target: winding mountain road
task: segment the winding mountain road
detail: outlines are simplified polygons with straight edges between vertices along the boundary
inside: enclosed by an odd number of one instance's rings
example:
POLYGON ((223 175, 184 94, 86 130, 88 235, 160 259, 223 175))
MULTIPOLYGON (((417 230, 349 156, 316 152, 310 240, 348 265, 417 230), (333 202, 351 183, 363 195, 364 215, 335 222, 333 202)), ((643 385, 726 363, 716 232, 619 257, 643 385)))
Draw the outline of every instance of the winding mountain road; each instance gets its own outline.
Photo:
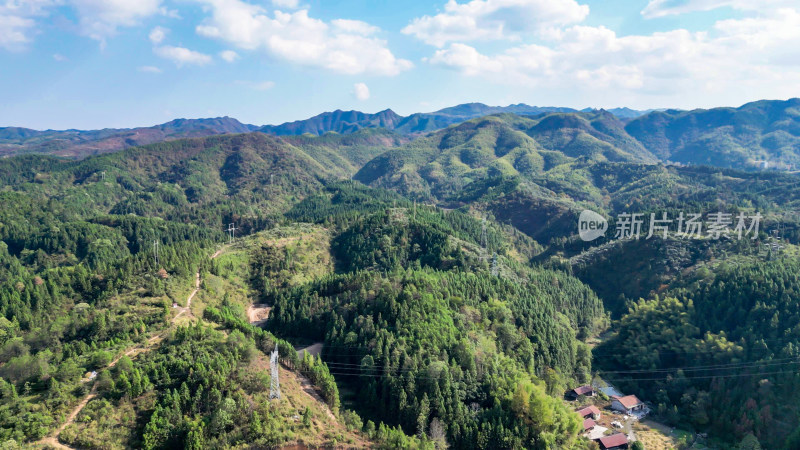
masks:
MULTIPOLYGON (((95 377, 91 390, 75 407, 68 415, 65 421, 53 432, 49 435, 34 443, 46 447, 75 450, 73 448, 63 444, 58 441, 59 434, 68 426, 73 423, 81 411, 91 400, 97 396, 97 382, 95 377)), ((110 362, 108 365, 97 371, 99 372, 113 368, 123 356, 137 356, 154 348, 155 344, 161 341, 169 329, 148 339, 145 346, 136 345, 130 348, 110 362)), ((185 307, 171 319, 171 325, 176 324, 178 318, 184 314, 188 313, 187 317, 194 317, 191 308, 191 302, 200 289, 201 282, 199 272, 196 272, 194 290, 189 294, 185 307)), ((212 255, 211 259, 218 257, 228 246, 224 246, 212 255)))

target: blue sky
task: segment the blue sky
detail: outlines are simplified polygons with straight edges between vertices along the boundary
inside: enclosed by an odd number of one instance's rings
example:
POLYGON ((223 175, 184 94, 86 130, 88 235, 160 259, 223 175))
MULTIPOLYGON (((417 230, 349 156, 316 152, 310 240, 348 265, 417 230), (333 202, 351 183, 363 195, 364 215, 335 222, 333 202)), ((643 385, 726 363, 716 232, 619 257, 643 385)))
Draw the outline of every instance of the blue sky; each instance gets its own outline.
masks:
POLYGON ((338 108, 372 112, 390 108, 403 115, 474 101, 495 105, 522 104, 576 107, 688 108, 737 105, 762 98, 782 99, 800 96, 800 0, 446 0, 422 1, 355 0, 0 0, 0 126, 61 129, 147 126, 178 118, 229 116, 258 125, 300 119, 338 108))

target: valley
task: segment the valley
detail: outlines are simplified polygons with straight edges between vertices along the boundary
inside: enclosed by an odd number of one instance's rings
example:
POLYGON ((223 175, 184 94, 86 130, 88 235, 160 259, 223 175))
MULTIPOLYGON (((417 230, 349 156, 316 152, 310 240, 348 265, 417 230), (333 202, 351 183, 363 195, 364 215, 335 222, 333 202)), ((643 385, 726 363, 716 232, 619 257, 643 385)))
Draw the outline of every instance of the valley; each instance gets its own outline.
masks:
MULTIPOLYGON (((686 150, 674 141, 648 141, 631 130, 673 136, 674 131, 653 131, 653 113, 671 130, 690 112, 663 111, 622 118, 604 111, 570 112, 547 111, 528 116, 499 111, 415 136, 369 126, 343 134, 273 136, 258 131, 168 140, 77 160, 29 153, 0 160, 0 265, 0 441, 27 445, 78 448, 475 448, 595 448, 565 392, 600 377, 645 402, 651 419, 624 429, 651 448, 688 447, 686 436, 707 435, 702 446, 722 449, 755 439, 766 448, 793 448, 800 440, 797 388, 800 217, 800 181, 795 174, 749 170, 745 158, 720 160, 712 147, 691 165, 664 162, 686 150), (616 229, 624 213, 677 215, 681 212, 761 214, 762 225, 748 237, 615 239, 611 232, 589 243, 578 238, 578 214, 591 209, 616 229), (274 399, 269 354, 278 349, 281 399, 274 399)), ((756 105, 742 106, 784 114, 793 104, 756 105)))

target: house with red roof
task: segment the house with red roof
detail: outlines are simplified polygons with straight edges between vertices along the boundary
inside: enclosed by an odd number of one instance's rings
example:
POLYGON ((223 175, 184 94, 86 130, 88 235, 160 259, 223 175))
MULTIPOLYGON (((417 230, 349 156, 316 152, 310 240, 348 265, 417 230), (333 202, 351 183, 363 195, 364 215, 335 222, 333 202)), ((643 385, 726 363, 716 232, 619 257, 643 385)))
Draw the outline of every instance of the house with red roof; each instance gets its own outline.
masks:
POLYGON ((596 425, 595 421, 591 418, 585 418, 583 422, 583 428, 584 432, 586 432, 592 430, 596 425))
POLYGON ((610 407, 614 410, 630 415, 647 411, 646 410, 646 405, 634 395, 628 395, 623 397, 615 396, 611 396, 612 402, 610 407))
POLYGON ((579 397, 584 396, 595 397, 595 392, 594 388, 590 385, 585 385, 573 389, 567 392, 565 395, 566 398, 572 400, 577 400, 579 397))
POLYGON ((601 450, 616 450, 627 449, 629 448, 627 436, 623 433, 619 433, 607 436, 596 439, 599 445, 601 450))
POLYGON ((601 412, 595 405, 591 405, 584 408, 580 409, 576 411, 582 418, 590 418, 596 420, 600 418, 601 412))

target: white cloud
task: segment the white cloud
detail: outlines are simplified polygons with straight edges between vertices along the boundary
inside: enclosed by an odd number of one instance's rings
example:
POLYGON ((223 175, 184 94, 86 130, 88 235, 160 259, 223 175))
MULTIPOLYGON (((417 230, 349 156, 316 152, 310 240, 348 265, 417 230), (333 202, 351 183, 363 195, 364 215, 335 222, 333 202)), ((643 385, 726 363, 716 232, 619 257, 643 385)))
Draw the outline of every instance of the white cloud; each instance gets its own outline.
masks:
POLYGON ((299 5, 299 0, 272 0, 272 4, 276 7, 281 8, 293 9, 297 9, 299 5))
POLYGON ((370 73, 381 75, 395 75, 410 68, 414 65, 409 61, 395 57, 387 47, 385 41, 363 34, 375 31, 365 23, 356 21, 340 21, 335 24, 329 24, 321 20, 309 17, 307 8, 290 13, 274 11, 271 15, 261 7, 238 0, 199 0, 210 8, 212 15, 196 28, 199 35, 219 39, 230 43, 241 49, 250 50, 265 50, 272 56, 302 65, 325 68, 339 73, 352 74, 370 73))
POLYGON ((220 57, 227 62, 231 63, 238 59, 239 59, 239 54, 234 51, 230 50, 227 50, 220 52, 220 57))
POLYGON ((761 11, 772 8, 796 6, 797 0, 651 0, 641 13, 645 18, 655 18, 701 11, 708 11, 720 8, 727 7, 739 10, 752 11, 761 11))
POLYGON ((258 82, 250 81, 238 81, 235 83, 246 86, 254 90, 261 91, 269 90, 274 87, 275 83, 272 81, 262 81, 258 82))
POLYGON ((53 54, 53 59, 58 62, 64 62, 68 60, 68 58, 63 55, 56 53, 57 54, 53 54))
POLYGON ((454 43, 437 51, 425 61, 431 64, 456 70, 468 76, 482 77, 496 82, 545 89, 549 92, 585 92, 595 96, 602 91, 639 99, 644 96, 674 99, 692 92, 729 103, 732 94, 746 92, 748 97, 782 98, 800 91, 800 11, 793 9, 779 9, 772 11, 761 11, 757 16, 719 21, 709 31, 693 32, 680 29, 646 35, 620 36, 606 27, 572 26, 562 30, 544 44, 517 45, 495 54, 485 54, 466 44, 454 43))
POLYGON ((70 0, 78 15, 82 34, 104 43, 107 38, 114 35, 119 27, 134 26, 140 24, 141 20, 156 14, 168 13, 169 11, 161 7, 161 0, 70 0))
POLYGON ((338 31, 353 33, 363 35, 370 35, 378 32, 380 29, 365 22, 357 20, 343 19, 336 19, 331 21, 331 23, 338 31))
POLYGON ((368 86, 364 83, 354 83, 354 89, 353 93, 356 99, 360 101, 367 101, 370 97, 370 92, 368 86))
POLYGON ((578 3, 574 0, 473 0, 466 3, 459 3, 455 0, 448 0, 442 13, 432 16, 415 17, 401 32, 412 35, 431 45, 443 48, 448 42, 463 41, 507 39, 518 40, 523 35, 535 32, 541 32, 556 27, 580 22, 585 19, 589 12, 589 7, 578 3))
POLYGON ((212 62, 211 56, 182 47, 168 46, 161 46, 153 49, 156 55, 162 58, 170 60, 176 64, 179 68, 185 65, 206 65, 212 62))
POLYGON ((163 71, 159 68, 154 66, 140 66, 138 69, 139 72, 148 73, 159 74, 163 71))
POLYGON ((154 44, 160 44, 165 39, 166 35, 169 31, 169 30, 159 26, 153 28, 149 34, 149 40, 154 44))
POLYGON ((4 2, 0 0, 0 48, 4 48, 10 50, 21 50, 32 41, 33 37, 37 32, 37 24, 35 19, 46 15, 50 7, 56 5, 56 0, 5 0, 4 2))

